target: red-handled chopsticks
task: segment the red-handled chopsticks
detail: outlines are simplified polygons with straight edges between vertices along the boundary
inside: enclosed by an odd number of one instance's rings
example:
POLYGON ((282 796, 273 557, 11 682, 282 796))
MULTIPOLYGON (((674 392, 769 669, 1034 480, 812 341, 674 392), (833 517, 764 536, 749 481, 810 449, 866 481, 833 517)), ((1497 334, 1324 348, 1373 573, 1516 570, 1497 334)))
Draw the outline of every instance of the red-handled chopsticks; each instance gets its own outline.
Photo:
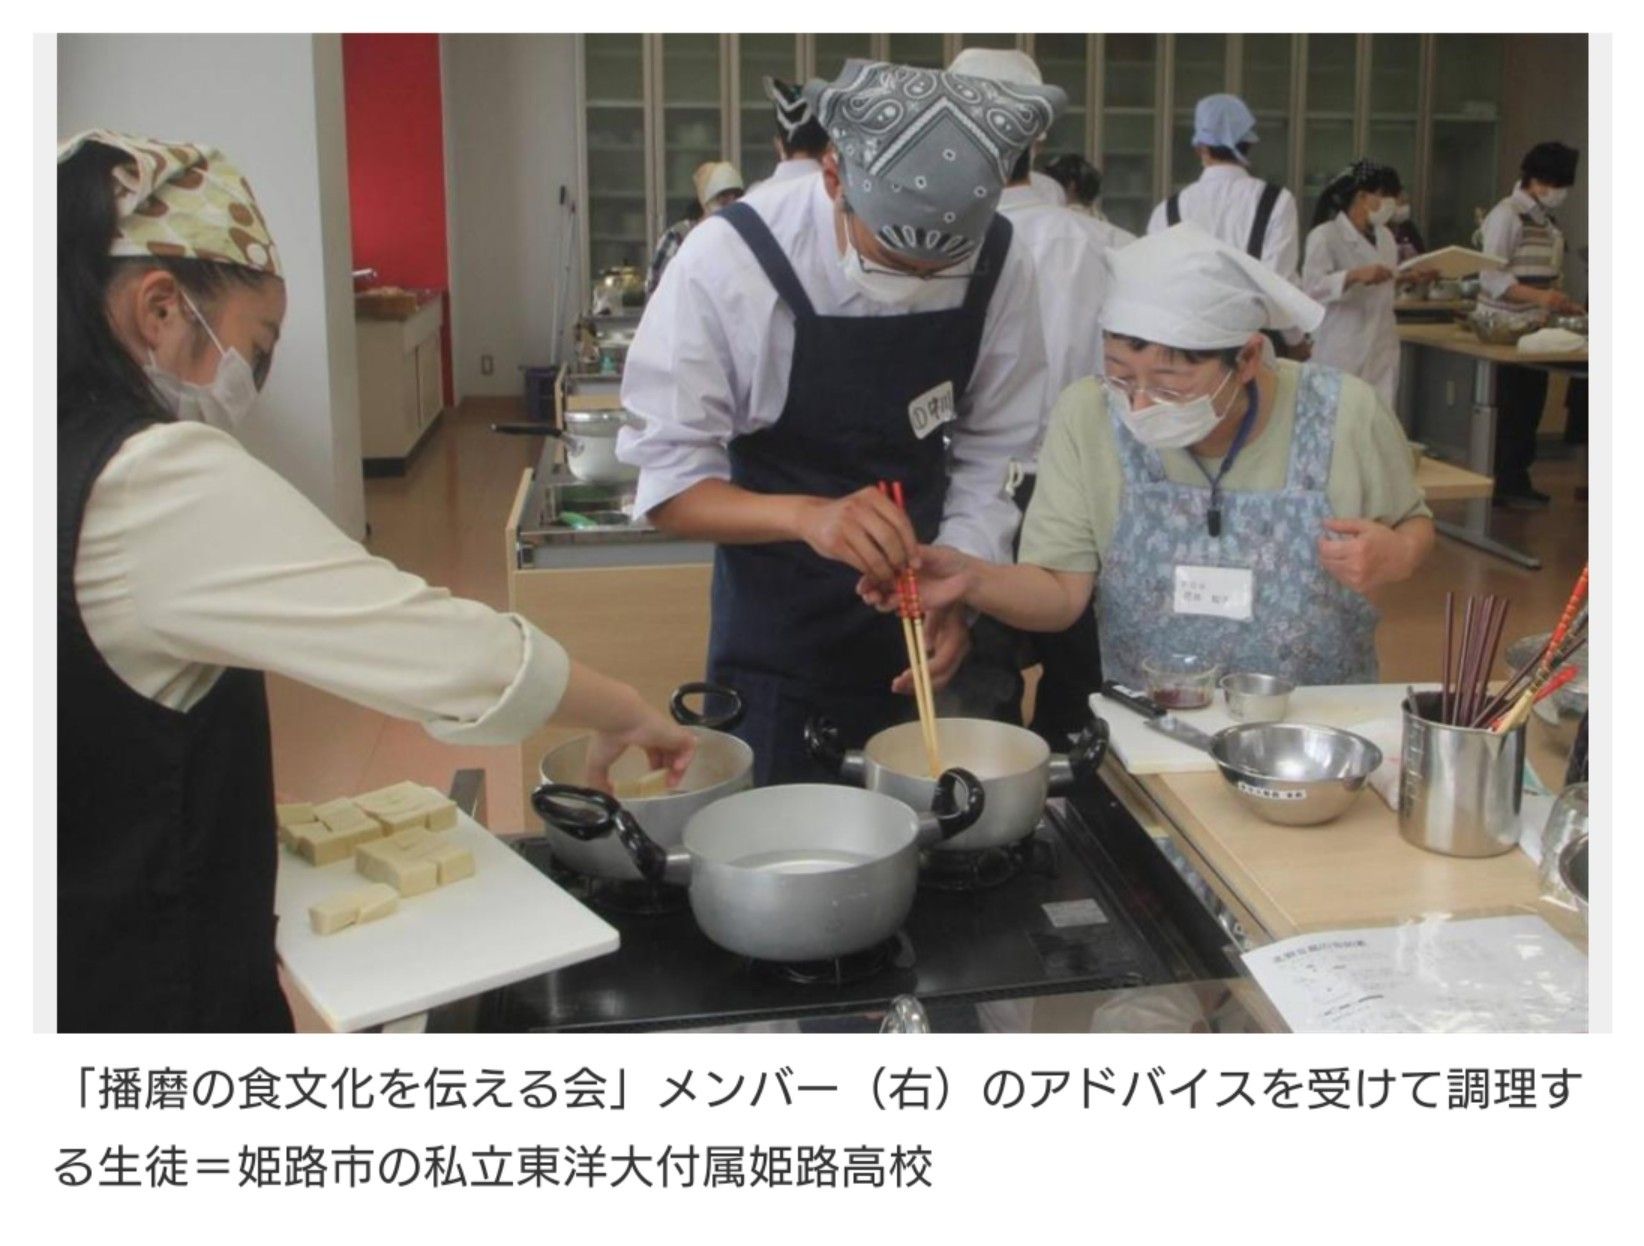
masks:
MULTIPOLYGON (((917 576, 910 566, 899 575, 897 584, 899 607, 909 659, 909 665, 930 772, 933 778, 939 776, 942 770, 932 684, 928 664, 924 628, 924 614, 919 595, 917 576)), ((881 494, 891 500, 906 513, 905 495, 900 481, 890 482, 880 481, 878 487, 881 494)))

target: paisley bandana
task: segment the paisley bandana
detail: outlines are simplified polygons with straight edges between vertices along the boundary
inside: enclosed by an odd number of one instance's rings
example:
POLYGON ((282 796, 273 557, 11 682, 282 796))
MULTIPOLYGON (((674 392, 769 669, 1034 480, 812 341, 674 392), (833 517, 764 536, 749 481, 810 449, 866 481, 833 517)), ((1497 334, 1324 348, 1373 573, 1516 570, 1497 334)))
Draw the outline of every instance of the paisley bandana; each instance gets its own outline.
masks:
POLYGON ((73 157, 86 143, 99 143, 122 151, 129 159, 113 169, 118 228, 109 252, 112 256, 187 258, 236 265, 274 276, 282 275, 277 249, 247 180, 220 152, 212 148, 143 138, 100 129, 82 132, 59 145, 58 163, 73 157))
POLYGON ((838 153, 845 198, 886 247, 913 260, 952 262, 978 248, 995 211, 1002 190, 1017 159, 1048 128, 1067 98, 1060 88, 1011 83, 852 58, 834 84, 813 80, 804 93, 838 153))

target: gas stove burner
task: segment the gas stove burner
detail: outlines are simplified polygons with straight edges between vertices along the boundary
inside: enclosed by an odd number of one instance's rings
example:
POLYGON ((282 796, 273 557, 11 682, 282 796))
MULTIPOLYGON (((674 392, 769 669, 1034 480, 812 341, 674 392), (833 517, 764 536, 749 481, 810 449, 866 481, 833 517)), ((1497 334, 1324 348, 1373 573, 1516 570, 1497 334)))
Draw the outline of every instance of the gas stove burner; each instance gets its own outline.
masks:
POLYGON ((607 914, 639 916, 655 916, 673 914, 687 909, 689 905, 687 889, 673 884, 636 880, 611 879, 586 875, 572 869, 553 857, 546 872, 550 878, 577 900, 607 914))
POLYGON ((971 851, 948 850, 927 852, 922 857, 919 884, 922 889, 958 893, 990 890, 1005 885, 1029 869, 1048 877, 1056 874, 1054 851, 1049 843, 1034 835, 1012 844, 971 851))
POLYGON ((889 968, 910 969, 914 961, 912 945, 901 932, 872 947, 839 958, 801 962, 773 962, 749 958, 746 963, 754 974, 773 980, 804 986, 840 987, 870 980, 889 968))

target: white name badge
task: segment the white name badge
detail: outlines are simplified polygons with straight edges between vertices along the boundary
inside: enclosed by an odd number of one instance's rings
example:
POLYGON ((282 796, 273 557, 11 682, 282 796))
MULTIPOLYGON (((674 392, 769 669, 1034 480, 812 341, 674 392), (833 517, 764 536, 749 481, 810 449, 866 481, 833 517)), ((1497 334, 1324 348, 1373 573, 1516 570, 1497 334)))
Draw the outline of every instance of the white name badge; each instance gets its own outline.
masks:
POLYGON ((910 425, 916 437, 922 440, 943 425, 956 419, 956 408, 953 384, 949 381, 945 381, 915 398, 908 406, 910 425))
POLYGON ((1249 622, 1253 614, 1253 572, 1248 569, 1178 565, 1175 569, 1174 611, 1178 614, 1211 616, 1249 622))

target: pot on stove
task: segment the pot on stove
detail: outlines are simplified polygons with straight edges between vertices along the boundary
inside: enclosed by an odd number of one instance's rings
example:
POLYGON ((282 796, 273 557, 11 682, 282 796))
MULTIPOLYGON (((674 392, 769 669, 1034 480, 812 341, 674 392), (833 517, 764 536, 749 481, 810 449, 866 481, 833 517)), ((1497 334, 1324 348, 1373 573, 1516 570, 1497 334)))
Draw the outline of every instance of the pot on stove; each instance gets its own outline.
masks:
MULTIPOLYGON (((1108 726, 1100 717, 1093 717, 1066 755, 1054 755, 1041 736, 1023 728, 990 720, 967 718, 937 719, 941 758, 945 765, 958 766, 978 777, 985 795, 985 810, 972 828, 934 846, 938 852, 965 852, 1011 845, 1031 835, 1039 823, 1047 798, 1064 793, 1096 772, 1108 746, 1108 726)), ((893 797, 916 810, 930 809, 938 783, 930 777, 919 723, 910 721, 871 736, 863 750, 844 750, 835 726, 820 717, 806 725, 806 741, 813 757, 845 781, 893 797)))
MULTIPOLYGON (((664 795, 628 798, 623 804, 653 842, 668 850, 679 846, 689 819, 705 806, 751 787, 754 757, 749 745, 727 732, 741 721, 746 708, 740 694, 729 688, 701 682, 682 685, 670 699, 670 714, 697 737, 697 752, 678 786, 664 795), (697 695, 725 702, 725 709, 713 714, 692 710, 686 700, 697 695)), ((562 864, 588 877, 630 881, 644 877, 624 847, 615 838, 581 838, 558 827, 539 799, 545 788, 555 785, 585 785, 590 736, 581 736, 549 751, 540 762, 540 776, 544 785, 532 794, 532 805, 545 822, 552 853, 562 864)), ((617 787, 638 780, 649 769, 644 755, 632 749, 612 765, 611 776, 617 787)))
POLYGON ((885 941, 901 927, 915 899, 920 849, 969 829, 984 812, 985 797, 979 780, 961 770, 948 770, 935 783, 935 810, 921 815, 889 796, 828 784, 781 785, 742 792, 701 809, 689 821, 680 847, 664 850, 614 797, 596 790, 556 784, 540 787, 532 800, 548 822, 570 838, 619 843, 647 880, 685 884, 696 923, 713 942, 735 953, 762 961, 805 962, 849 956, 885 941))

